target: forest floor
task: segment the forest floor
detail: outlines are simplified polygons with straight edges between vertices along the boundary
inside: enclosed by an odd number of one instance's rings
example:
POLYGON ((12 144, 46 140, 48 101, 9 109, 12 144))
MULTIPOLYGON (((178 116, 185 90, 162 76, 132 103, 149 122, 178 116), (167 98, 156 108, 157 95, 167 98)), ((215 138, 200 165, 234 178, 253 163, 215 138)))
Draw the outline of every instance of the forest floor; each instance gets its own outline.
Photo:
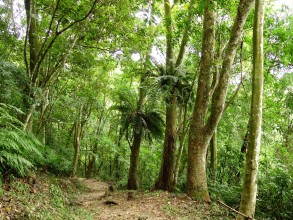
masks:
POLYGON ((182 194, 174 194, 160 191, 150 192, 135 192, 134 198, 128 199, 129 191, 118 190, 113 192, 108 192, 109 187, 106 183, 91 179, 80 179, 80 182, 86 186, 89 190, 88 192, 80 194, 77 200, 77 204, 83 207, 93 214, 95 212, 94 219, 101 220, 124 220, 128 219, 133 220, 181 220, 215 219, 231 219, 235 218, 228 213, 225 209, 215 204, 210 205, 197 203, 186 196, 182 194))
POLYGON ((72 219, 81 220, 196 220, 207 219, 212 220, 231 219, 235 219, 235 215, 215 203, 208 205, 195 202, 183 194, 170 193, 161 191, 147 192, 137 191, 139 192, 130 191, 130 193, 135 193, 133 198, 129 199, 129 190, 114 190, 114 192, 109 192, 109 184, 93 179, 86 179, 60 178, 48 175, 40 175, 36 183, 32 185, 24 179, 15 179, 11 183, 5 184, 0 188, 0 219, 12 220, 21 219, 74 220, 72 219))

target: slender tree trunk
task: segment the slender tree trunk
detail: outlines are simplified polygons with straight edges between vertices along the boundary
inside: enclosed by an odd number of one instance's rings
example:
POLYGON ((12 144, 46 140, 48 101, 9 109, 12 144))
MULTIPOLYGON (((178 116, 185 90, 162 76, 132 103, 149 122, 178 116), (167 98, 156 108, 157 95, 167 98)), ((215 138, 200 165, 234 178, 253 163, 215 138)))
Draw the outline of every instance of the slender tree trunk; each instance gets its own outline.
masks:
POLYGON ((210 155, 211 159, 210 157, 211 165, 211 176, 213 181, 215 182, 216 181, 217 161, 217 129, 216 129, 211 139, 210 146, 210 155))
MULTIPOLYGON (((246 170, 241 198, 240 208, 240 212, 241 212, 250 217, 253 218, 255 211, 256 202, 257 186, 257 178, 259 159, 261 136, 262 112, 263 83, 263 65, 264 61, 263 54, 263 35, 264 13, 264 0, 256 0, 256 6, 254 22, 253 37, 253 62, 252 85, 252 96, 251 107, 249 133, 248 143, 248 147, 246 159, 246 170)), ((244 220, 243 216, 238 215, 236 220, 244 220)))
POLYGON ((26 46, 28 42, 29 54, 29 59, 27 56, 27 47, 24 48, 26 68, 27 68, 27 74, 29 78, 29 84, 26 86, 25 91, 26 97, 24 102, 26 107, 26 113, 24 117, 24 129, 28 130, 32 130, 32 114, 36 107, 35 103, 30 103, 30 99, 35 97, 32 92, 32 88, 36 85, 36 79, 34 74, 38 60, 39 45, 39 41, 37 36, 37 15, 35 5, 35 0, 24 0, 27 22, 27 30, 25 44, 26 46))
POLYGON ((78 121, 75 126, 74 135, 74 153, 72 169, 72 176, 75 176, 76 174, 78 163, 79 156, 80 150, 80 143, 81 137, 80 124, 78 121))
POLYGON ((72 176, 75 176, 76 174, 78 163, 79 156, 80 152, 80 145, 82 130, 82 117, 83 105, 80 105, 80 107, 78 113, 78 117, 75 123, 74 130, 74 154, 72 168, 72 176))
MULTIPOLYGON (((174 166, 174 161, 176 142, 176 116, 177 100, 175 88, 172 81, 169 86, 170 94, 166 102, 166 121, 165 136, 164 140, 162 160, 161 167, 158 180, 155 184, 155 189, 170 190, 172 189, 173 176, 174 166)), ((164 5, 166 24, 165 23, 166 31, 166 39, 167 43, 166 54, 166 75, 174 75, 174 63, 173 58, 174 60, 173 45, 172 41, 173 39, 172 21, 171 8, 171 4, 169 0, 164 0, 164 5)))
POLYGON ((139 154, 142 137, 142 133, 141 131, 137 133, 134 131, 135 132, 134 137, 133 144, 131 147, 130 164, 128 182, 127 189, 131 190, 135 190, 138 189, 139 184, 138 181, 138 172, 139 154))
MULTIPOLYGON (((177 184, 178 180, 179 173, 181 161, 182 155, 183 154, 185 138, 187 133, 187 104, 188 104, 187 102, 181 111, 183 111, 183 120, 179 129, 179 133, 178 137, 179 141, 179 145, 178 152, 175 165, 174 172, 173 188, 175 188, 177 184)), ((182 116, 179 116, 179 118, 182 118, 182 116)))
MULTIPOLYGON (((207 186, 206 177, 202 177, 204 172, 206 176, 205 166, 201 165, 197 170, 196 166, 200 163, 196 159, 201 160, 205 160, 208 144, 212 136, 215 131, 223 112, 225 104, 230 72, 233 64, 237 48, 238 48, 246 19, 254 4, 254 0, 240 0, 238 7, 236 20, 235 19, 231 33, 229 42, 224 55, 222 67, 220 72, 219 81, 213 93, 212 100, 213 106, 209 117, 207 116, 208 108, 210 101, 210 95, 212 90, 211 85, 211 69, 213 54, 212 49, 214 42, 213 26, 214 24, 214 14, 210 8, 206 8, 205 12, 204 30, 202 50, 202 55, 196 100, 190 127, 188 150, 188 162, 187 185, 187 194, 194 199, 210 202, 207 186), (196 156, 200 153, 205 154, 205 155, 196 156), (206 122, 204 118, 208 118, 206 122)), ((204 165, 206 165, 206 161, 203 161, 204 165)), ((211 4, 211 2, 207 2, 207 4, 211 4)))
MULTIPOLYGON (((138 189, 139 184, 138 183, 138 172, 139 156, 141 141, 142 141, 143 129, 141 125, 134 125, 135 128, 139 127, 139 130, 133 130, 133 135, 134 133, 132 145, 129 147, 131 148, 130 163, 129 173, 128 180, 128 184, 127 188, 130 189, 134 190, 138 189)), ((137 105, 136 113, 139 114, 143 109, 145 104, 146 98, 146 92, 144 87, 144 83, 146 76, 147 75, 142 75, 141 77, 140 84, 139 95, 139 99, 137 105)), ((149 59, 149 51, 147 51, 146 59, 145 64, 149 59)), ((146 74, 147 70, 146 64, 144 67, 145 71, 145 73, 143 74, 146 74)), ((138 120, 137 123, 141 123, 138 120)))

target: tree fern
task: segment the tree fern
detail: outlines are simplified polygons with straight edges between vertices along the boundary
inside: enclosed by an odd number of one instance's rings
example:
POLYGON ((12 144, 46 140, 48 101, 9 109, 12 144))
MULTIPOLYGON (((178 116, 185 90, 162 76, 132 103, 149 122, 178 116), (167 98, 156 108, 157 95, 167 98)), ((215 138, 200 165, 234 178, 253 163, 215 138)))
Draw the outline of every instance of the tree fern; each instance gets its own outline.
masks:
POLYGON ((110 110, 116 110, 122 113, 122 132, 125 133, 127 139, 131 141, 134 132, 138 132, 143 131, 149 138, 153 137, 155 138, 159 138, 163 135, 164 121, 161 114, 159 110, 155 109, 152 105, 149 109, 147 105, 142 111, 137 111, 136 106, 137 99, 133 95, 126 92, 118 93, 119 104, 113 105, 110 110))
POLYGON ((15 117, 9 112, 16 111, 17 113, 21 113, 21 111, 13 106, 7 105, 0 103, 0 167, 0 171, 3 175, 11 172, 16 174, 22 176, 26 175, 29 170, 33 168, 33 164, 37 161, 42 161, 42 155, 39 150, 41 143, 31 134, 21 129, 22 123, 15 117))

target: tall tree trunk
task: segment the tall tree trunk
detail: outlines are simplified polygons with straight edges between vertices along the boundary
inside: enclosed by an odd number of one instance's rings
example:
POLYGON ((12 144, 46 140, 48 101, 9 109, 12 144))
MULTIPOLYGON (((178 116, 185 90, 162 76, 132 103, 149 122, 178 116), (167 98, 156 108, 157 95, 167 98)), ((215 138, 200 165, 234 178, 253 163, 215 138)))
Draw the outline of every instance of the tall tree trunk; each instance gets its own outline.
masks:
MULTIPOLYGON (((130 160, 130 164, 128 180, 128 184, 127 188, 133 190, 139 189, 138 188, 139 184, 138 183, 138 171, 139 157, 140 147, 142 139, 143 131, 142 125, 135 125, 134 128, 140 128, 138 129, 133 129, 133 141, 131 146, 130 147, 131 151, 130 160)), ((137 108, 136 113, 139 115, 136 117, 140 117, 139 114, 142 111, 145 104, 146 98, 146 92, 144 87, 144 83, 146 76, 146 75, 142 75, 141 78, 139 92, 139 99, 137 104, 137 108)), ((147 54, 145 63, 145 65, 149 58, 149 51, 147 51, 147 54)), ((143 74, 146 74, 147 70, 146 64, 144 67, 145 71, 145 73, 143 74)), ((140 120, 142 119, 138 119, 136 123, 141 123, 140 120)))
POLYGON ((80 105, 80 107, 78 113, 78 117, 74 127, 74 154, 72 168, 72 176, 75 176, 76 174, 78 163, 79 156, 80 150, 80 143, 81 139, 82 127, 81 123, 82 113, 83 105, 80 105))
MULTIPOLYGON (((250 217, 253 218, 255 211, 256 202, 257 186, 257 178, 259 159, 261 136, 262 112, 263 83, 263 65, 264 61, 263 54, 263 35, 264 13, 264 0, 256 0, 256 6, 254 22, 253 37, 253 61, 252 84, 252 98, 251 105, 250 122, 249 131, 248 146, 246 160, 246 170, 241 198, 240 211, 241 212, 250 217)), ((236 220, 245 219, 243 216, 238 215, 236 220)))
POLYGON ((80 104, 79 109, 77 115, 77 119, 75 123, 74 130, 74 154, 72 168, 72 176, 75 176, 76 174, 78 163, 79 156, 80 150, 80 144, 83 134, 83 129, 91 113, 92 109, 92 103, 90 99, 86 104, 85 106, 82 104, 80 104))
POLYGON ((166 110, 166 126, 164 143, 163 150, 161 169, 160 172, 159 177, 155 185, 155 189, 159 189, 164 190, 171 191, 173 187, 174 164, 174 160, 176 145, 176 112, 177 98, 175 92, 175 88, 173 88, 173 95, 172 95, 170 100, 167 105, 166 110))
POLYGON ((193 198, 198 199, 202 199, 207 202, 210 202, 208 191, 206 176, 206 156, 208 143, 211 137, 206 134, 205 127, 205 117, 208 110, 212 78, 212 71, 215 47, 215 14, 213 10, 214 5, 214 1, 208 1, 205 6, 203 30, 202 47, 202 53, 196 100, 191 122, 188 149, 188 164, 187 187, 187 194, 193 198))
POLYGON ((25 45, 24 51, 26 67, 27 69, 27 74, 29 78, 29 82, 24 91, 26 95, 25 98, 24 103, 26 107, 26 113, 24 116, 24 129, 32 130, 32 114, 36 107, 35 103, 31 103, 30 99, 35 98, 32 92, 32 88, 36 85, 36 78, 34 77, 34 73, 38 61, 39 43, 37 32, 37 17, 35 5, 35 0, 24 0, 25 9, 26 11, 27 25, 25 45), (27 44, 28 42, 29 54, 29 60, 26 52, 27 51, 27 44))
MULTIPOLYGON (((170 93, 167 98, 166 105, 166 122, 165 135, 163 147, 163 152, 161 166, 159 176, 155 184, 154 188, 157 189, 172 191, 174 184, 174 167, 176 144, 176 128, 177 106, 177 96, 175 87, 174 82, 170 82, 169 89, 170 93)), ((177 68, 181 65, 185 53, 185 49, 189 39, 189 33, 191 20, 193 15, 192 11, 195 1, 191 0, 189 5, 187 21, 183 34, 181 41, 180 49, 175 63, 174 61, 173 42, 172 18, 171 9, 172 9, 171 4, 169 0, 164 0, 165 19, 166 37, 166 75, 174 76, 176 67, 177 68)))
MULTIPOLYGON (((105 120, 102 119, 104 119, 105 109, 103 109, 100 114, 98 118, 97 116, 97 121, 96 123, 97 127, 94 134, 95 136, 95 141, 94 145, 91 150, 91 155, 89 155, 89 161, 86 170, 85 174, 86 178, 91 178, 93 175, 95 169, 96 161, 96 156, 98 149, 99 136, 101 135, 105 120)), ((104 94, 104 100, 103 98, 104 105, 105 107, 106 98, 104 94)))
MULTIPOLYGON (((212 136, 216 129, 223 112, 225 104, 230 72, 233 64, 237 48, 238 48, 246 19, 254 4, 254 0, 240 0, 237 12, 237 16, 234 22, 227 48, 224 55, 222 67, 220 72, 219 81, 213 93, 212 99, 213 107, 212 105, 210 116, 207 116, 208 108, 210 104, 210 99, 209 95, 212 91, 211 84, 211 76, 210 69, 211 61, 213 58, 211 55, 214 42, 214 38, 212 33, 214 28, 210 28, 214 25, 214 16, 212 10, 214 9, 206 9, 204 26, 204 33, 202 51, 202 59, 200 69, 200 74, 198 82, 198 86, 196 100, 193 114, 190 126, 189 142, 188 147, 188 162, 187 185, 187 194, 194 199, 210 202, 207 186, 206 178, 202 173, 206 174, 205 166, 202 165, 197 168, 199 162, 194 160, 206 160, 206 155, 202 155, 198 156, 199 153, 205 154, 207 151, 208 144, 212 136), (205 120, 208 117, 206 124, 205 120)), ((203 161, 204 165, 206 165, 206 161, 203 161)))

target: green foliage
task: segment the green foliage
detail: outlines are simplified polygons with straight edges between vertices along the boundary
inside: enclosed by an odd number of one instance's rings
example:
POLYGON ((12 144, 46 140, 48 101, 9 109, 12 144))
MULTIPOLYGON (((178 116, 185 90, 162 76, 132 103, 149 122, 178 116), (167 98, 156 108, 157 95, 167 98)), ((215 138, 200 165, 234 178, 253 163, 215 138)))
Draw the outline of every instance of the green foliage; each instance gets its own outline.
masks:
POLYGON ((13 105, 18 107, 22 107, 23 97, 24 97, 23 90, 25 86, 26 84, 27 86, 27 80, 24 69, 23 69, 16 65, 12 63, 0 61, 0 102, 13 105))
POLYGON ((292 204, 293 192, 293 180, 292 182, 293 169, 292 165, 285 167, 282 163, 278 163, 275 168, 271 169, 266 174, 260 175, 259 180, 259 187, 257 207, 257 213, 261 216, 268 217, 276 219, 293 219, 293 208, 292 204))
POLYGON ((210 183, 209 187, 211 195, 212 200, 216 201, 218 198, 225 202, 228 205, 233 207, 234 206, 238 206, 236 205, 240 204, 241 186, 239 185, 230 185, 217 182, 213 183, 210 183))
POLYGON ((71 174, 72 164, 71 158, 69 158, 68 151, 67 151, 64 149, 57 150, 53 148, 47 148, 43 153, 46 159, 45 158, 44 164, 46 168, 47 171, 53 174, 65 176, 69 176, 71 174))
POLYGON ((4 175, 10 173, 16 174, 17 175, 24 176, 33 168, 35 163, 42 163, 43 159, 42 155, 39 150, 42 146, 40 142, 30 133, 22 130, 22 123, 9 112, 12 110, 20 113, 20 110, 12 106, 0 103, 0 125, 1 123, 0 132, 0 172, 4 175))
POLYGON ((112 106, 112 109, 120 111, 122 115, 122 129, 125 133, 128 140, 132 139, 133 132, 138 132, 143 131, 147 134, 149 138, 153 137, 157 138, 161 137, 163 133, 163 129, 164 121, 160 112, 156 109, 148 109, 147 105, 144 109, 137 110, 135 95, 130 93, 128 90, 118 93, 119 101, 117 105, 112 106))
POLYGON ((155 181, 157 177, 157 173, 159 172, 159 166, 161 162, 160 154, 161 150, 161 147, 162 143, 158 142, 160 143, 150 145, 149 147, 142 147, 141 150, 140 155, 141 159, 140 161, 139 172, 140 188, 148 190, 152 188, 155 181), (149 162, 152 161, 152 163, 149 162))
POLYGON ((1 200, 1 206, 0 219, 30 219, 39 220, 43 219, 50 220, 62 220, 83 219, 88 220, 93 219, 93 214, 79 207, 73 205, 77 198, 76 195, 84 191, 78 184, 73 181, 66 179, 60 180, 53 176, 46 176, 39 174, 38 175, 37 185, 31 186, 25 183, 20 179, 15 179, 10 185, 11 191, 4 191, 4 195, 8 198, 10 198, 9 202, 1 200))

